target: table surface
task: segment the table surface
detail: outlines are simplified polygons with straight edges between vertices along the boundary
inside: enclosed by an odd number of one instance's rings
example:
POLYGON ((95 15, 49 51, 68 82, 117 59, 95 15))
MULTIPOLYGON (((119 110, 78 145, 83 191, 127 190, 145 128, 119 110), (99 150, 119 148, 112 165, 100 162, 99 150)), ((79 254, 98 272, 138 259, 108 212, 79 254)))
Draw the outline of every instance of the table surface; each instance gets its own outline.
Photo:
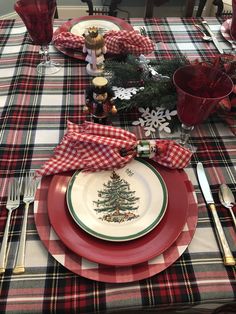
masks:
MULTIPOLYGON (((138 310, 154 308, 161 311, 179 308, 200 308, 200 313, 207 308, 213 309, 221 305, 235 305, 236 288, 235 267, 225 267, 216 241, 212 219, 204 201, 197 182, 195 169, 198 161, 202 161, 207 173, 222 225, 235 257, 236 257, 236 238, 230 213, 220 205, 217 195, 219 184, 226 183, 236 194, 236 168, 236 138, 225 123, 216 116, 212 116, 203 124, 195 128, 191 138, 192 143, 197 146, 197 151, 193 156, 191 162, 186 171, 195 188, 199 211, 198 225, 193 240, 182 256, 171 266, 159 274, 144 280, 121 284, 115 284, 92 281, 74 274, 59 264, 47 251, 39 239, 34 222, 33 209, 31 205, 28 220, 26 255, 26 272, 21 275, 13 275, 12 271, 19 239, 23 214, 23 205, 12 214, 11 227, 9 236, 8 259, 6 272, 0 278, 0 313, 99 313, 134 309, 138 310)), ((37 76, 36 67, 40 60, 39 48, 31 44, 30 40, 21 21, 9 20, 0 20, 0 126, 0 240, 2 240, 7 214, 5 207, 8 181, 11 176, 22 177, 26 171, 38 169, 52 154, 53 150, 63 136, 68 119, 75 123, 81 123, 81 106, 84 102, 84 90, 90 81, 85 69, 85 63, 65 56, 50 45, 51 57, 62 64, 62 70, 52 77, 37 76)), ((217 51, 213 44, 204 42, 194 23, 201 21, 196 19, 165 18, 148 20, 131 18, 130 22, 135 29, 145 28, 148 34, 156 43, 156 51, 148 57, 160 60, 169 59, 183 54, 190 59, 208 60, 217 56, 217 51)), ((132 126, 132 115, 121 113, 114 118, 113 124, 127 129, 135 133, 139 139, 145 137, 142 129, 132 126)), ((222 21, 215 18, 206 18, 226 52, 231 52, 230 45, 224 40, 219 31, 222 21)), ((62 24, 63 20, 56 20, 55 29, 62 24)), ((160 137, 157 132, 152 137, 160 137)))

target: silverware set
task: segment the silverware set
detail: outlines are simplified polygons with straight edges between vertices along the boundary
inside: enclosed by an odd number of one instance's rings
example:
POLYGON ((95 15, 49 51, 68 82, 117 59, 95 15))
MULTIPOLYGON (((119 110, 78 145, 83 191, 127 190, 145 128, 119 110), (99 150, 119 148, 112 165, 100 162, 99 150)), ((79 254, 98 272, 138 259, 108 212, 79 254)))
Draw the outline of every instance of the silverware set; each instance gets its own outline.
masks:
POLYGON ((224 52, 214 33, 211 30, 207 22, 202 20, 201 25, 197 24, 194 24, 194 25, 203 35, 202 39, 206 41, 212 41, 216 47, 218 51, 222 54, 224 53, 224 52))
MULTIPOLYGON (((201 32, 203 36, 202 39, 207 42, 213 42, 219 52, 222 54, 224 53, 224 51, 221 46, 215 35, 211 30, 207 22, 205 20, 201 22, 201 25, 197 24, 194 24, 195 27, 201 32)), ((236 49, 236 41, 231 41, 231 46, 233 53, 236 49)))
MULTIPOLYGON (((197 165, 197 174, 199 182, 203 195, 208 207, 211 212, 214 223, 215 224, 217 237, 221 251, 222 252, 224 265, 228 266, 235 265, 236 263, 231 251, 218 215, 214 200, 210 188, 207 177, 202 164, 200 161, 197 165)), ((25 269, 25 248, 26 244, 27 222, 29 206, 35 200, 35 194, 38 184, 38 180, 34 179, 34 172, 30 172, 25 175, 23 183, 23 203, 25 204, 24 211, 21 233, 18 248, 16 260, 13 270, 14 275, 24 273, 25 269)), ((9 182, 8 189, 8 194, 6 206, 8 213, 0 253, 0 274, 5 272, 7 261, 7 246, 12 212, 20 206, 20 201, 21 187, 20 180, 13 179, 9 182)), ((235 204, 235 199, 233 193, 226 184, 222 184, 219 188, 218 196, 221 203, 224 207, 228 208, 232 217, 235 228, 236 228, 236 219, 232 208, 235 204)))
MULTIPOLYGON (((20 238, 17 254, 16 262, 12 273, 19 274, 25 272, 25 250, 26 240, 27 222, 29 205, 34 201, 35 193, 38 185, 38 181, 34 177, 34 172, 30 172, 25 175, 23 183, 24 188, 23 197, 23 201, 25 205, 23 220, 20 238)), ((8 195, 6 207, 8 210, 8 215, 5 227, 3 239, 0 252, 0 274, 4 273, 6 268, 7 260, 7 247, 9 231, 10 227, 11 215, 14 209, 17 209, 20 205, 20 201, 21 187, 20 180, 13 179, 9 182, 8 189, 8 195)))
MULTIPOLYGON (((230 247, 228 243, 222 226, 219 218, 215 204, 210 188, 207 177, 201 162, 197 163, 197 174, 200 186, 206 203, 208 207, 211 212, 212 216, 216 229, 216 233, 218 241, 223 257, 224 265, 228 266, 232 266, 236 264, 236 262, 232 253, 230 247)), ((232 193, 229 189, 227 185, 224 184, 220 186, 219 194, 219 198, 223 206, 224 206, 230 209, 230 212, 233 218, 234 223, 235 225, 235 217, 232 208, 235 202, 234 197, 232 193)))
POLYGON ((201 23, 201 24, 207 33, 211 37, 214 44, 218 51, 222 54, 224 53, 224 52, 220 44, 215 35, 211 30, 208 24, 204 19, 201 23))

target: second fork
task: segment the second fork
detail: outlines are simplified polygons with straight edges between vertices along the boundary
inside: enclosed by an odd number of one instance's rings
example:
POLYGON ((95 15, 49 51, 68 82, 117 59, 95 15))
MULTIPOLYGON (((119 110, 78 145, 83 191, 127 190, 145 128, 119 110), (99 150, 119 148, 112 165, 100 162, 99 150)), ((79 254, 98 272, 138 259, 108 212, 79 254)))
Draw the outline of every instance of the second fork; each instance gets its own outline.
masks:
POLYGON ((8 236, 12 211, 20 206, 20 192, 19 181, 15 179, 13 179, 13 181, 9 183, 8 188, 8 197, 6 207, 8 210, 8 214, 3 237, 0 253, 0 274, 5 273, 6 263, 7 256, 6 258, 8 236))
POLYGON ((26 240, 27 222, 29 206, 34 200, 35 194, 37 187, 38 182, 34 179, 34 174, 35 173, 31 172, 26 175, 26 176, 24 180, 24 192, 23 201, 25 204, 25 208, 20 239, 17 255, 15 267, 14 266, 13 273, 15 274, 19 274, 24 273, 25 269, 25 250, 26 240))

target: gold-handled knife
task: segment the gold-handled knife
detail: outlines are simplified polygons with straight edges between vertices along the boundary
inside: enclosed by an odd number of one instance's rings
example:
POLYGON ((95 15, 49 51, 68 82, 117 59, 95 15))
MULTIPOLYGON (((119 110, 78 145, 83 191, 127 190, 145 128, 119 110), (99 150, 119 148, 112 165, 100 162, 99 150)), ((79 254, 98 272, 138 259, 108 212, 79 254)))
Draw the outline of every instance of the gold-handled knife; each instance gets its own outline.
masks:
POLYGON ((204 197, 209 209, 211 210, 212 215, 216 228, 217 236, 223 256, 223 259, 224 265, 228 266, 232 266, 236 264, 236 263, 229 246, 226 238, 219 218, 217 212, 213 197, 210 188, 204 169, 202 163, 199 162, 197 165, 197 174, 200 186, 204 197))

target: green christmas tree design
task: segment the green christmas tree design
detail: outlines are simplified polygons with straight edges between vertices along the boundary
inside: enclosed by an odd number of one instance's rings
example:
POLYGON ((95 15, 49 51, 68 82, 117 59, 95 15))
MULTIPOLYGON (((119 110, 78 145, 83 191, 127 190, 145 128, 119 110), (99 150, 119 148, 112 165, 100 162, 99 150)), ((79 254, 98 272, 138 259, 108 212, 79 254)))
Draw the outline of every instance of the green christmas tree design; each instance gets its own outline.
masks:
POLYGON ((135 197, 135 191, 130 191, 130 184, 113 171, 108 182, 103 184, 104 189, 98 191, 98 195, 99 199, 93 202, 96 206, 95 211, 99 213, 103 212, 107 213, 101 218, 108 221, 121 222, 133 219, 139 216, 132 212, 138 209, 137 202, 140 199, 137 197, 135 197))

